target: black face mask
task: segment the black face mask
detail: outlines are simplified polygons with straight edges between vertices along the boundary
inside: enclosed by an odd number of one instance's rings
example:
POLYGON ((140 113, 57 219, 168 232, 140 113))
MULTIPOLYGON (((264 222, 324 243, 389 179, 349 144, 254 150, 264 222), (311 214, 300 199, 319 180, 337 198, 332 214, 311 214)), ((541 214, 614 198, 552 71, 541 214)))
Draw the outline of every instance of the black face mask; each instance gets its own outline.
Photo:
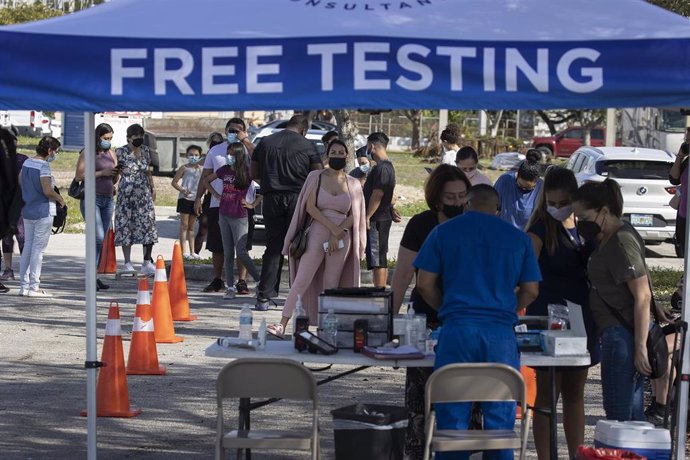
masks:
POLYGON ((446 217, 450 219, 462 214, 463 214, 464 210, 464 206, 459 206, 449 205, 443 204, 442 212, 446 217))
POLYGON ((144 139, 142 138, 135 138, 137 139, 132 139, 132 145, 135 147, 139 147, 143 145, 144 141, 144 139))
POLYGON ((590 239, 596 237, 602 230, 600 225, 594 221, 586 221, 582 220, 577 222, 576 227, 578 232, 582 237, 586 239, 590 239))
POLYGON ((334 170, 341 170, 345 168, 346 164, 346 158, 334 157, 330 158, 329 157, 328 163, 329 167, 334 170))

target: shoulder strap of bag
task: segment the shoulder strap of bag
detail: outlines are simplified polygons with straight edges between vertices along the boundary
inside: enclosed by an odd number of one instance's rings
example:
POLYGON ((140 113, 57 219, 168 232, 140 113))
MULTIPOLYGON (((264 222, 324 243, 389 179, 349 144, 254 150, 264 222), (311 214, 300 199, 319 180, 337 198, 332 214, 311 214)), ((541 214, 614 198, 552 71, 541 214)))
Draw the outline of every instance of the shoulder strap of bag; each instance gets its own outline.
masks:
MULTIPOLYGON (((315 206, 318 206, 318 196, 321 185, 321 181, 323 172, 321 173, 320 173, 318 178, 316 191, 315 202, 315 206)), ((306 214, 302 228, 305 229, 308 227, 313 219, 305 209, 306 214)))
MULTIPOLYGON (((634 335, 634 326, 629 323, 626 319, 606 301, 596 288, 594 289, 596 293, 603 302, 620 323, 634 335)), ((648 270, 647 273, 651 297, 650 306, 651 312, 655 322, 659 323, 656 312, 656 306, 653 292, 651 283, 651 279, 648 270)))

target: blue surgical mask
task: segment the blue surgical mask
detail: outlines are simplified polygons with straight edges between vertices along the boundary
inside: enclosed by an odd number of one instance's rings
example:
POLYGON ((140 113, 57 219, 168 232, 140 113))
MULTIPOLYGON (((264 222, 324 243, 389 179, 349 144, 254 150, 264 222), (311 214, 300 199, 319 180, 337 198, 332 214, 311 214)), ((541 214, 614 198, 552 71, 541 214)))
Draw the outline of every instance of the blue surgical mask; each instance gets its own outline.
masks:
POLYGON ((366 157, 369 158, 367 159, 371 161, 373 160, 372 153, 371 151, 367 150, 366 153, 366 157))
POLYGON ((194 165, 198 163, 199 159, 199 157, 195 156, 191 156, 190 158, 189 156, 187 160, 189 164, 194 165))
POLYGON ((236 160, 234 155, 227 155, 226 158, 226 164, 230 166, 234 166, 236 160))
POLYGON ((100 140, 100 142, 99 144, 101 149, 104 150, 109 150, 111 147, 111 142, 107 140, 100 140))
POLYGON ((56 158, 56 156, 54 155, 49 155, 46 159, 47 162, 49 163, 53 162, 56 158))
POLYGON ((227 136, 227 140, 228 144, 238 142, 238 138, 236 133, 228 133, 227 136))
POLYGON ((363 164, 359 166, 360 171, 365 174, 367 174, 370 170, 370 165, 368 164, 363 164))

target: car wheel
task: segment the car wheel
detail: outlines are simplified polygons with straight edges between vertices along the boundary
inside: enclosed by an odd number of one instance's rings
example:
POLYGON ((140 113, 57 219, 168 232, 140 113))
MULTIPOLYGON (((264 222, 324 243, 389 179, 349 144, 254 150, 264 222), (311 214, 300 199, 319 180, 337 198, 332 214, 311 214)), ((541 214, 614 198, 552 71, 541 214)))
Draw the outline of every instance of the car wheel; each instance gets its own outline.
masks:
POLYGON ((547 147, 542 146, 537 148, 538 151, 541 152, 542 156, 542 161, 546 161, 548 159, 553 157, 553 152, 547 147))

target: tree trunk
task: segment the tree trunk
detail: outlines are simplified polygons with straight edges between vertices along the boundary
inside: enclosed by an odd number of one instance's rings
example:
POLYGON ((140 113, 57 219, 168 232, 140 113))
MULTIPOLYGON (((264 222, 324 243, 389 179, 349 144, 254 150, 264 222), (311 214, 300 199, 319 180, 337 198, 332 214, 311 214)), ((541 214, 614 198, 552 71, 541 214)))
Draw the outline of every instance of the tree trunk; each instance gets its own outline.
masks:
POLYGON ((414 152, 420 148, 420 143, 421 121, 422 110, 406 110, 402 112, 412 123, 412 127, 411 148, 414 152))
POLYGON ((537 113, 539 116, 547 125, 551 135, 555 135, 557 132, 556 126, 555 122, 551 119, 549 117, 543 110, 537 110, 537 113))
POLYGON ((334 110, 333 114, 336 120, 339 139, 347 145, 348 151, 352 153, 351 157, 354 162, 355 160, 355 140, 359 132, 353 120, 351 110, 343 109, 341 110, 334 110))
POLYGON ((491 128, 491 136, 492 138, 496 138, 498 134, 498 130, 503 114, 504 110, 499 110, 496 115, 495 120, 493 120, 491 128))

